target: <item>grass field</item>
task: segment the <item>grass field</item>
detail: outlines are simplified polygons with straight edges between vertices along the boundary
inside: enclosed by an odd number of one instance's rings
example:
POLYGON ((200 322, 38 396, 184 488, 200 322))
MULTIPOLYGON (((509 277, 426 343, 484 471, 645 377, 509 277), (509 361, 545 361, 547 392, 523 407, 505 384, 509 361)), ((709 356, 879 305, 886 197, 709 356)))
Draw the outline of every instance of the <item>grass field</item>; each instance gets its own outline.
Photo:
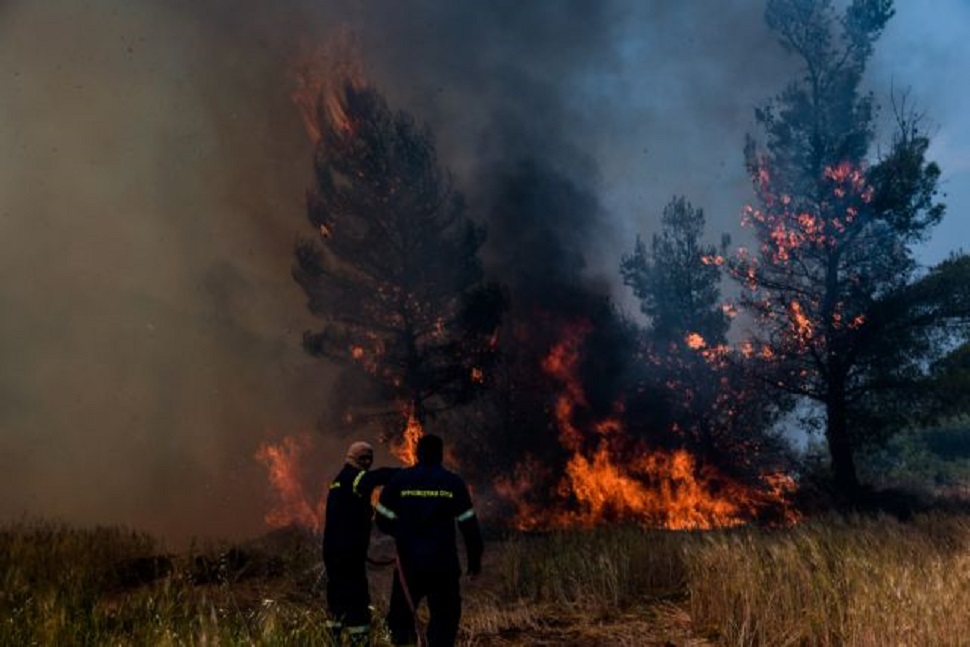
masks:
MULTIPOLYGON (((888 517, 825 517, 785 529, 747 528, 705 532, 666 532, 627 527, 514 536, 488 543, 483 575, 463 582, 464 610, 460 645, 858 645, 970 645, 970 515, 925 514, 903 523, 888 517)), ((76 528, 40 521, 11 524, 0 530, 0 645, 324 645, 323 574, 316 537, 295 529, 274 532, 256 540, 229 545, 198 545, 171 555, 152 537, 120 528, 76 528)), ((392 567, 375 567, 371 572, 376 627, 374 645, 387 645, 380 626, 389 588, 392 567)), ((374 542, 373 554, 391 551, 386 539, 374 542)))

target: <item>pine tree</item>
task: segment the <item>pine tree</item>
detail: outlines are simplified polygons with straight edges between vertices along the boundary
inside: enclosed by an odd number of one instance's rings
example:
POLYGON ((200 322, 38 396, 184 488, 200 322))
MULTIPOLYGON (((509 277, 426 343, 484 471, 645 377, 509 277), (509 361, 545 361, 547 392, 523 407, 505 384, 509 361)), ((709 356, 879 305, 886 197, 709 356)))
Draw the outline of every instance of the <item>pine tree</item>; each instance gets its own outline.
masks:
POLYGON ((683 196, 673 198, 663 210, 660 232, 653 235, 649 254, 642 240, 638 236, 633 254, 624 256, 621 262, 621 272, 624 282, 640 300, 641 310, 649 319, 653 337, 661 343, 682 342, 689 333, 698 334, 707 344, 716 345, 724 343, 729 321, 722 308, 720 291, 721 265, 728 239, 724 238, 720 249, 702 243, 705 221, 703 210, 695 208, 683 196))
POLYGON ((293 276, 307 294, 309 310, 324 321, 321 330, 304 333, 304 346, 310 353, 334 360, 365 376, 371 389, 363 389, 345 373, 343 392, 351 398, 345 420, 379 418, 391 434, 401 430, 401 421, 411 414, 422 423, 427 416, 470 398, 481 383, 489 350, 488 335, 495 328, 502 301, 495 290, 482 285, 482 268, 477 254, 484 240, 484 230, 468 217, 462 197, 453 189, 450 176, 439 166, 432 134, 405 112, 393 112, 379 92, 363 85, 347 82, 334 97, 324 98, 314 116, 318 139, 314 158, 315 186, 308 194, 308 219, 319 235, 298 241, 293 276), (370 402, 361 401, 364 393, 372 397, 370 402))
POLYGON ((755 112, 766 141, 761 148, 750 138, 744 151, 759 203, 747 209, 746 223, 752 227, 758 246, 755 252, 739 255, 731 264, 731 272, 744 286, 743 303, 760 324, 760 356, 772 359, 770 385, 782 392, 808 398, 820 405, 835 484, 839 492, 852 496, 859 488, 854 455, 873 430, 866 425, 866 401, 871 395, 913 379, 904 371, 915 366, 902 355, 918 348, 893 347, 881 332, 897 328, 913 330, 915 320, 903 296, 919 274, 912 250, 942 218, 944 207, 935 200, 939 168, 924 158, 929 144, 917 114, 906 109, 905 102, 894 105, 898 129, 886 153, 873 161, 875 110, 874 97, 861 91, 861 80, 875 42, 894 12, 891 0, 853 0, 839 17, 828 0, 769 0, 765 18, 787 52, 798 58, 802 73, 776 98, 755 112), (899 296, 905 303, 891 311, 883 305, 899 296))
POLYGON ((753 388, 743 368, 744 358, 730 351, 726 344, 730 320, 723 305, 720 286, 729 238, 723 235, 720 247, 703 243, 705 220, 703 210, 694 208, 684 197, 674 197, 663 210, 660 231, 653 235, 649 251, 638 236, 633 253, 622 258, 620 274, 640 301, 641 311, 650 321, 642 336, 643 366, 639 391, 653 399, 649 406, 657 411, 657 398, 664 402, 659 408, 667 418, 658 438, 673 446, 685 447, 704 461, 716 463, 736 476, 757 477, 762 470, 775 468, 782 452, 770 429, 785 402, 767 399, 762 389, 753 388))

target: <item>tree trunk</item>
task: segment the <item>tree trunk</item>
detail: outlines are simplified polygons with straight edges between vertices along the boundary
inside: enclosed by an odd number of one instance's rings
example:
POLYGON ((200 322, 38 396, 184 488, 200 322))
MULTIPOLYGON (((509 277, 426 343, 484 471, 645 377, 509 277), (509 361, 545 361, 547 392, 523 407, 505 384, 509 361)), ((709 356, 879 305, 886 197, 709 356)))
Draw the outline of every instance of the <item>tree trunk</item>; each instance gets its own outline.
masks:
POLYGON ((829 391, 826 403, 826 437, 828 445, 834 482, 838 492, 850 500, 857 494, 859 485, 854 458, 854 447, 849 435, 847 412, 844 388, 840 381, 833 379, 829 386, 829 391))

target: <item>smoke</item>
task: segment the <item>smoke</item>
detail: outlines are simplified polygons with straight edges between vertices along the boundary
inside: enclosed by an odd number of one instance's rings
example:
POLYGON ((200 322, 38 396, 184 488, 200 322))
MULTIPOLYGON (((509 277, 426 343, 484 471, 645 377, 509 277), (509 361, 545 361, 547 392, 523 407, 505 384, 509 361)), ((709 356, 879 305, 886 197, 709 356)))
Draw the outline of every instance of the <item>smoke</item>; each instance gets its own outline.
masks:
MULTIPOLYGON (((89 2, 9 0, 0 3, 0 77, 5 81, 0 126, 0 519, 33 514, 91 523, 125 523, 169 536, 249 534, 260 531, 266 500, 266 479, 253 454, 260 441, 310 429, 326 404, 333 377, 324 365, 301 353, 301 332, 314 324, 289 273, 295 236, 305 230, 303 195, 311 179, 311 150, 289 97, 299 52, 348 27, 357 36, 366 74, 396 108, 409 111, 435 131, 441 158, 490 230, 485 259, 493 276, 548 297, 547 284, 577 285, 590 294, 627 299, 616 269, 637 233, 649 235, 671 195, 682 193, 707 213, 711 236, 735 228, 748 188, 740 157, 753 105, 777 92, 791 71, 762 23, 760 3, 681 1, 524 2, 357 1, 95 0, 89 2)), ((314 468, 327 475, 340 465, 344 440, 323 436, 314 468)))
POLYGON ((6 5, 0 36, 0 74, 6 83, 0 118, 0 378, 0 514, 5 518, 28 514, 89 523, 125 523, 170 537, 221 536, 260 530, 266 478, 252 456, 260 440, 308 427, 313 411, 325 402, 327 375, 299 350, 299 336, 306 323, 299 291, 289 278, 290 256, 308 171, 300 125, 289 104, 281 63, 252 45, 241 30, 222 30, 212 16, 180 13, 173 3, 100 2, 16 2, 6 5))

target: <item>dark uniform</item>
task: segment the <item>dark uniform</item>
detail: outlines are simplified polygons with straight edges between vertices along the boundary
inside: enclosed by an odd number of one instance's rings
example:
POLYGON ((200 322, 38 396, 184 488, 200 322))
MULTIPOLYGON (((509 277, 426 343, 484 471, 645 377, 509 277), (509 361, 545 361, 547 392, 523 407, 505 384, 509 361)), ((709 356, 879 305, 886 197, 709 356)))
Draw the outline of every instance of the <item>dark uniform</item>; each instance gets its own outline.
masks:
MULTIPOLYGON (((369 640, 370 620, 370 600, 366 566, 373 512, 370 498, 374 488, 388 482, 399 470, 395 468, 381 468, 370 471, 348 462, 329 485, 323 541, 323 555, 327 578, 327 601, 331 618, 327 625, 338 644, 340 631, 346 627, 353 642, 364 643, 369 640)), ((353 460, 348 453, 348 461, 353 460)))
POLYGON ((437 436, 424 436, 418 444, 419 463, 415 466, 401 471, 383 488, 377 508, 377 524, 381 530, 394 536, 398 554, 400 570, 395 575, 387 622, 394 644, 407 644, 416 642, 414 608, 426 596, 430 615, 427 640, 430 647, 449 647, 455 644, 461 612, 459 581, 461 570, 456 544, 456 520, 465 542, 469 574, 480 573, 483 542, 467 486, 459 476, 441 466, 442 442, 437 436))

